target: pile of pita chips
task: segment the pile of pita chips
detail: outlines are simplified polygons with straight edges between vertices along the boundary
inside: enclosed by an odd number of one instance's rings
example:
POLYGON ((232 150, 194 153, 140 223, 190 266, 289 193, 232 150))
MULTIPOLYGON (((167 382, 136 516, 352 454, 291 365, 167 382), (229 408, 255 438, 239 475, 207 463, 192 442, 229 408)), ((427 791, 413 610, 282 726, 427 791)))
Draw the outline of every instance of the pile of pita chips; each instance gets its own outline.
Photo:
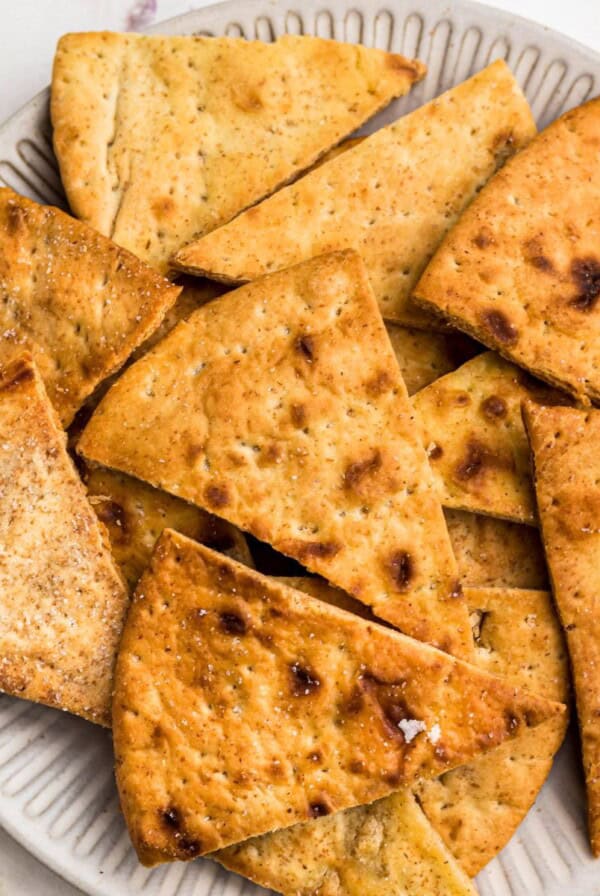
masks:
POLYGON ((229 282, 243 282, 334 249, 353 248, 360 252, 383 315, 409 325, 431 326, 432 320, 409 302, 411 291, 441 239, 498 166, 535 135, 535 126, 527 103, 508 67, 500 60, 467 81, 373 135, 235 219, 231 223, 178 252, 173 261, 179 269, 229 282))
POLYGON ((406 93, 426 71, 420 63, 384 51, 306 36, 285 35, 272 44, 235 38, 180 37, 151 37, 134 34, 90 33, 65 35, 59 42, 54 63, 51 98, 54 145, 67 197, 76 215, 144 260, 165 270, 171 254, 195 237, 213 230, 293 177, 395 98, 406 93))
POLYGON ((554 407, 539 407, 529 403, 525 410, 525 419, 531 444, 541 530, 555 598, 566 636, 573 673, 588 799, 589 834, 594 855, 600 855, 600 557, 600 465, 598 461, 598 440, 600 436, 600 412, 554 407))
POLYGON ((600 214, 600 169, 598 165, 598 143, 600 139, 600 99, 595 99, 565 114, 534 139, 529 146, 510 160, 482 191, 443 243, 414 291, 420 306, 442 314, 452 323, 546 381, 569 392, 581 400, 600 400, 600 214))
POLYGON ((529 448, 521 416, 521 403, 534 393, 543 400, 569 403, 569 398, 532 381, 528 375, 493 352, 487 352, 469 361, 457 370, 437 380, 413 397, 413 403, 422 424, 424 441, 442 502, 447 507, 485 514, 528 524, 535 524, 535 502, 530 473, 529 448))
POLYGON ((191 858, 263 833, 372 801, 420 778, 435 776, 547 720, 561 718, 563 706, 530 693, 437 650, 281 585, 168 529, 159 540, 149 567, 140 580, 124 631, 115 678, 113 722, 117 777, 123 811, 138 855, 144 864, 191 858), (252 762, 248 762, 248 742, 252 742, 252 762))
POLYGON ((32 354, 52 402, 65 426, 70 423, 75 413, 102 380, 120 368, 135 348, 157 328, 181 291, 131 255, 83 224, 54 208, 40 205, 5 188, 0 188, 0 291, 4 300, 0 303, 0 363, 5 363, 26 350, 32 354))
POLYGON ((198 310, 123 375, 104 398, 81 437, 77 450, 89 461, 120 470, 216 513, 320 574, 372 608, 374 613, 413 636, 465 657, 473 653, 467 610, 458 588, 456 566, 442 512, 408 396, 360 258, 350 251, 317 258, 247 285, 198 310))
POLYGON ((8 364, 0 377, 0 650, 0 691, 70 711, 100 724, 109 725, 113 666, 128 599, 127 589, 112 558, 103 531, 86 499, 85 490, 66 451, 64 436, 30 355, 8 364))
POLYGON ((242 533, 229 523, 196 507, 131 477, 110 470, 96 468, 86 472, 84 479, 89 500, 96 514, 107 530, 113 555, 130 589, 134 588, 141 574, 148 564, 155 543, 165 528, 171 528, 247 565, 253 565, 247 543, 242 533))

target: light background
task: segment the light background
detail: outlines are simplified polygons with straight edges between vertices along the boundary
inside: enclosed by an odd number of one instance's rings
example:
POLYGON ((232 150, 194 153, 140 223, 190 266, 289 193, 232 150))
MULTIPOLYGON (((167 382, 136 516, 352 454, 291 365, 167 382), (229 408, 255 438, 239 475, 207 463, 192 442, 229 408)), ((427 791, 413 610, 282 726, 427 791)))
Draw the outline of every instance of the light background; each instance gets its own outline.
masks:
MULTIPOLYGON (((49 83, 52 59, 57 38, 66 31, 139 29, 150 24, 209 4, 207 0, 84 0, 0 0, 2 19, 0 31, 0 121, 4 120, 49 83)), ((492 5, 536 20, 600 51, 600 0, 494 0, 492 5)), ((0 896, 82 896, 79 892, 50 872, 0 830, 0 896)))

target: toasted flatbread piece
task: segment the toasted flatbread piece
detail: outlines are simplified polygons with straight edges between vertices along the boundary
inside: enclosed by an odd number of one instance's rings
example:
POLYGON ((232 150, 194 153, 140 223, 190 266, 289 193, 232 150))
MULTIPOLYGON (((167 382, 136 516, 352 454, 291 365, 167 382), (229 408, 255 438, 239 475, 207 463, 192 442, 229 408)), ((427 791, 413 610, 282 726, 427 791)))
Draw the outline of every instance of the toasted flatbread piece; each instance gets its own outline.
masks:
POLYGON ((410 791, 403 790, 381 800, 248 840, 215 853, 212 857, 228 868, 269 889, 273 889, 287 896, 319 896, 325 894, 344 896, 477 896, 475 888, 426 818, 410 791))
POLYGON ((554 595, 566 637, 571 660, 580 730, 588 800, 589 834, 594 855, 600 855, 600 506, 598 446, 600 435, 600 412, 553 407, 541 407, 528 403, 524 415, 532 450, 539 517, 554 595))
POLYGON ((514 152, 528 143, 535 133, 535 125, 526 101, 505 62, 498 61, 467 81, 373 135, 235 219, 231 223, 178 252, 173 262, 180 269, 229 282, 244 282, 333 249, 355 248, 362 255, 383 316, 414 326, 430 325, 432 320, 409 302, 411 292, 441 239, 492 173, 514 152))
POLYGON ((445 510, 445 517, 459 571, 459 575, 463 584, 471 586, 525 589, 544 589, 548 587, 548 577, 542 544, 537 530, 532 527, 457 510, 445 510))
POLYGON ((513 737, 517 731, 563 715, 564 706, 537 697, 431 647, 291 589, 168 529, 164 531, 138 586, 127 621, 117 664, 113 718, 117 778, 123 811, 138 855, 144 863, 190 858, 266 832, 375 800, 423 776, 433 776, 513 737), (252 762, 248 763, 248 744, 252 744, 252 762))
POLYGON ((452 371, 478 353, 482 348, 467 337, 457 332, 444 333, 421 330, 388 323, 386 328, 400 368, 409 396, 429 385, 433 381, 452 371))
POLYGON ((65 426, 69 424, 77 410, 100 382, 119 368, 138 345, 157 328, 179 294, 181 287, 174 286, 132 256, 86 226, 53 207, 42 206, 5 188, 0 188, 0 288, 3 298, 0 308, 0 366, 26 350, 30 351, 44 381, 49 396, 65 426))
POLYGON ((219 515, 320 574, 372 608, 376 614, 412 636, 466 657, 473 651, 466 606, 456 587, 457 570, 441 509, 409 399, 360 258, 350 251, 321 257, 254 282, 199 309, 121 377, 102 402, 80 439, 78 450, 89 460, 124 471, 219 515))
POLYGON ((600 98, 569 112, 552 124, 490 181, 440 247, 414 293, 422 307, 442 314, 452 323, 550 383, 568 391, 581 400, 600 399, 600 205, 600 171, 597 146, 600 139, 600 98))
POLYGON ((153 37, 134 34, 92 33, 66 35, 59 41, 54 63, 51 104, 55 149, 69 202, 76 215, 150 263, 165 270, 170 254, 195 237, 219 226, 306 168, 395 97, 405 94, 426 70, 421 63, 379 50, 307 36, 286 35, 271 43, 224 37, 153 37))
POLYGON ((96 467, 86 473, 85 480, 89 500, 98 517, 107 529, 113 554, 129 587, 133 589, 150 559, 156 541, 165 528, 173 529, 247 565, 253 565, 247 543, 242 533, 229 523, 197 507, 124 474, 96 467))
POLYGON ((44 389, 43 383, 28 354, 6 366, 0 379, 0 494, 0 691, 76 713, 93 722, 109 725, 114 660, 129 597, 105 541, 104 534, 86 498, 85 490, 65 449, 65 439, 44 389))
POLYGON ((535 504, 530 469, 529 448, 521 415, 521 403, 533 393, 541 395, 546 391, 548 401, 569 403, 570 399, 543 385, 531 383, 528 375, 493 352, 485 352, 433 383, 413 397, 413 403, 422 423, 424 441, 442 503, 447 507, 466 510, 530 524, 536 521, 535 504))
MULTIPOLYGON (((465 766, 455 769, 435 780, 418 782, 416 793, 427 816, 468 874, 474 876, 504 847, 531 807, 551 768, 553 759, 564 738, 568 720, 566 715, 545 722, 535 729, 521 731, 516 738, 465 766)), ((567 701, 569 677, 566 649, 550 595, 541 591, 465 588, 467 600, 473 612, 477 650, 477 665, 492 674, 504 676, 517 685, 552 700, 567 701)))

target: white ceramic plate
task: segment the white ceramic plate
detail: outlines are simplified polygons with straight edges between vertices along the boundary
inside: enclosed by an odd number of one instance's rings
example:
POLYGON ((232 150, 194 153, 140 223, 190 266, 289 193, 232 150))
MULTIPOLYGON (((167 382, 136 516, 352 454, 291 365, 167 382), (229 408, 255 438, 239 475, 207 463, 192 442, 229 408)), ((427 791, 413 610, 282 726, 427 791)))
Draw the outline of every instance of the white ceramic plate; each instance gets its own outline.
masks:
MULTIPOLYGON (((525 90, 540 126, 600 91, 600 56, 564 37, 525 20, 473 3, 429 0, 357 0, 235 0, 175 18, 151 30, 159 33, 237 35, 270 40, 285 31, 314 34, 378 46, 425 60, 429 69, 426 79, 413 92, 380 115, 371 129, 425 102, 500 56, 506 58, 525 90)), ((35 705, 0 695, 0 825, 65 878, 92 896, 255 896, 265 892, 222 870, 206 859, 150 871, 138 865, 120 816, 112 772, 110 735, 78 719, 35 705)), ((480 875, 477 882, 482 896, 596 896, 600 893, 600 863, 592 862, 585 835, 584 800, 576 742, 572 736, 561 752, 551 776, 531 812, 507 848, 480 875)), ((45 90, 0 129, 0 181, 42 202, 64 203, 51 146, 47 94, 45 90)))

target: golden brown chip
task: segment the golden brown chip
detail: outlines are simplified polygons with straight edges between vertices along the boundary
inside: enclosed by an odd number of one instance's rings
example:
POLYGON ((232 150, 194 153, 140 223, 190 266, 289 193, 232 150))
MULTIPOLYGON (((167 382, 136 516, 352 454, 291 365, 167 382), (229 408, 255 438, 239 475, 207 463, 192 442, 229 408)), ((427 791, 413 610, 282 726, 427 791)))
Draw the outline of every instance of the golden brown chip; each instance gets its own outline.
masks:
POLYGON ((600 465, 598 459, 598 440, 600 436, 600 411, 586 413, 575 409, 536 406, 529 402, 524 414, 533 456, 535 484, 542 535, 555 599, 566 636, 572 666, 588 799, 589 835, 594 856, 600 855, 600 566, 600 465))
POLYGON ((548 577, 542 544, 537 530, 532 527, 457 510, 445 510, 445 517, 461 579, 464 585, 483 587, 498 587, 522 589, 544 589, 548 587, 548 577))
POLYGON ((104 725, 109 725, 113 665, 129 596, 111 556, 101 528, 85 496, 85 490, 66 452, 65 438, 31 357, 26 355, 7 365, 0 380, 0 605, 0 689, 7 693, 67 710, 104 725))
POLYGON ((155 543, 165 528, 173 529, 247 565, 253 565, 246 541, 242 533, 229 523, 197 507, 124 474, 96 467, 86 473, 85 480, 89 500, 97 515, 108 531, 112 552, 130 588, 134 588, 141 574, 148 564, 155 543))
POLYGON ((157 328, 179 294, 181 287, 173 286, 129 253, 121 249, 88 227, 55 208, 40 205, 0 186, 0 288, 3 298, 0 308, 0 364, 4 364, 24 351, 30 351, 44 381, 48 394, 64 425, 68 425, 76 412, 100 382, 121 367, 133 350, 157 328))
MULTIPOLYGON (((531 479, 529 449, 521 415, 521 402, 530 396, 534 384, 530 384, 528 375, 494 353, 485 352, 433 383, 413 397, 413 403, 422 423, 424 441, 442 503, 446 506, 532 524, 536 523, 535 502, 531 479)), ((569 398, 539 384, 535 392, 546 391, 548 400, 569 402, 569 398)))
POLYGON ((564 389, 583 400, 600 400, 600 171, 597 146, 600 139, 600 99, 595 99, 563 115, 514 158, 488 183, 443 243, 414 291, 422 307, 442 314, 453 324, 550 383, 564 389))
POLYGON ((52 79, 51 106, 55 150, 69 202, 76 215, 147 261, 165 270, 170 255, 188 241, 221 225, 306 168, 395 97, 406 94, 426 69, 421 63, 379 50, 308 36, 286 35, 271 43, 227 37, 151 36, 107 33, 65 34, 58 43, 52 79))
POLYGON ((164 531, 138 586, 124 632, 116 670, 113 722, 117 780, 124 814, 137 852, 144 863, 191 858, 265 832, 375 800, 423 776, 434 776, 515 736, 516 732, 562 716, 565 707, 533 695, 435 649, 284 586, 171 530, 164 531))
MULTIPOLYGON (((511 741, 466 765, 446 773, 436 780, 420 782, 415 789, 421 805, 429 819, 468 874, 474 876, 504 847, 531 807, 551 768, 553 759, 564 738, 568 719, 564 716, 548 720, 534 730, 523 730, 511 741)), ((472 611, 476 638, 476 662, 479 667, 490 673, 503 676, 518 685, 552 700, 567 701, 569 677, 566 649, 550 595, 542 591, 470 588, 464 590, 472 611)))
POLYGON ((362 255, 383 316, 414 326, 430 326, 437 320, 410 303, 411 292, 440 241, 486 181, 505 160, 535 135, 535 125, 528 105, 506 63, 497 61, 470 79, 378 132, 234 219, 230 223, 177 252, 173 262, 177 268, 230 283, 244 282, 328 251, 354 248, 362 255))
POLYGON ((321 257, 254 282, 204 306, 123 374, 102 402, 80 439, 78 450, 91 461, 126 472, 215 513, 295 559, 371 607, 376 614, 411 635, 467 657, 473 651, 466 606, 456 587, 457 571, 441 509, 409 399, 360 258, 351 251, 321 257))

